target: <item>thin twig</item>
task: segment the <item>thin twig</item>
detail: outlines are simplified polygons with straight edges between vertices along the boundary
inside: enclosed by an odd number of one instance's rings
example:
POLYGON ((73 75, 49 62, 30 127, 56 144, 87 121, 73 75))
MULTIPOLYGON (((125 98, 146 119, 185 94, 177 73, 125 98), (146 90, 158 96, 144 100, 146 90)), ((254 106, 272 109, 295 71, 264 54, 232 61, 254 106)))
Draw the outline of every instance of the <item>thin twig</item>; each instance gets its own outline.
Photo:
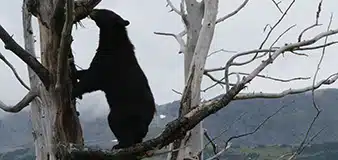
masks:
POLYGON ((227 15, 216 20, 216 24, 222 22, 227 19, 230 18, 235 15, 246 6, 246 5, 249 1, 250 0, 245 0, 237 9, 227 15))
MULTIPOLYGON (((231 123, 231 125, 221 131, 218 135, 211 139, 212 142, 219 138, 232 128, 235 123, 242 119, 243 116, 247 114, 247 112, 245 112, 241 114, 231 123)), ((208 143, 204 146, 203 150, 210 144, 208 143)))
POLYGON ((219 49, 219 50, 214 51, 210 53, 207 57, 209 57, 215 54, 222 52, 232 53, 236 53, 236 51, 231 51, 223 49, 219 49))
MULTIPOLYGON (((238 135, 233 136, 228 139, 225 143, 224 148, 227 148, 228 145, 231 140, 240 138, 251 135, 257 132, 266 122, 277 114, 284 108, 288 106, 289 105, 284 105, 281 107, 271 115, 264 119, 253 131, 238 135)), ((216 154, 215 156, 208 158, 208 160, 212 160, 220 156, 222 154, 216 154)), ((223 153, 224 151, 225 150, 221 150, 220 153, 223 153)), ((293 100, 292 104, 294 102, 293 100)))
POLYGON ((319 4, 317 10, 315 19, 315 23, 312 25, 304 29, 301 33, 298 38, 298 42, 300 42, 304 33, 309 30, 316 27, 320 26, 323 24, 319 24, 319 19, 321 11, 322 1, 322 0, 319 2, 319 4))
MULTIPOLYGON (((276 78, 264 75, 257 75, 257 77, 268 79, 281 82, 289 82, 299 80, 307 80, 311 78, 312 77, 297 77, 288 79, 284 79, 276 78)), ((229 74, 229 76, 235 74, 245 75, 249 75, 248 73, 238 72, 233 72, 229 74)))
POLYGON ((16 78, 20 83, 22 86, 28 90, 30 90, 30 89, 21 78, 12 64, 0 53, 0 58, 12 71, 16 78))
POLYGON ((310 91, 313 89, 317 89, 323 85, 329 85, 335 83, 338 78, 338 73, 336 73, 329 76, 329 77, 318 82, 313 87, 312 85, 307 87, 296 89, 290 89, 292 88, 283 91, 279 93, 266 93, 262 92, 254 93, 240 93, 234 97, 234 100, 255 99, 253 98, 280 98, 290 95, 302 93, 309 91, 310 91))
MULTIPOLYGON (((321 110, 317 104, 315 100, 315 93, 313 88, 311 91, 312 98, 312 102, 313 106, 316 110, 317 112, 307 131, 305 136, 299 147, 298 147, 296 151, 290 159, 293 159, 303 151, 306 146, 304 146, 306 142, 310 132, 314 124, 318 118, 321 112, 321 110)), ((320 69, 320 66, 323 60, 325 53, 326 46, 322 48, 322 53, 319 61, 317 65, 317 68, 314 75, 312 86, 316 85, 315 84, 316 79, 320 69)), ((331 30, 330 29, 333 17, 333 14, 331 14, 331 15, 328 27, 327 26, 327 31, 331 30)), ((329 37, 325 37, 324 45, 325 43, 326 45, 328 38, 329 37)), ((317 15, 319 15, 320 9, 318 6, 319 10, 317 15)), ((322 0, 319 4, 319 6, 321 6, 322 0)))
POLYGON ((212 139, 208 134, 207 130, 205 128, 204 131, 204 136, 207 138, 208 142, 206 146, 210 144, 211 144, 211 145, 213 149, 214 154, 217 154, 218 150, 217 152, 217 143, 216 145, 213 141, 213 137, 212 139))
POLYGON ((183 14, 179 11, 181 10, 179 10, 174 6, 170 0, 166 0, 167 4, 166 6, 170 6, 171 10, 168 12, 172 12, 173 11, 179 15, 181 15, 183 14))
POLYGON ((272 0, 272 1, 280 12, 281 13, 283 14, 283 12, 279 6, 279 4, 274 0, 272 0))

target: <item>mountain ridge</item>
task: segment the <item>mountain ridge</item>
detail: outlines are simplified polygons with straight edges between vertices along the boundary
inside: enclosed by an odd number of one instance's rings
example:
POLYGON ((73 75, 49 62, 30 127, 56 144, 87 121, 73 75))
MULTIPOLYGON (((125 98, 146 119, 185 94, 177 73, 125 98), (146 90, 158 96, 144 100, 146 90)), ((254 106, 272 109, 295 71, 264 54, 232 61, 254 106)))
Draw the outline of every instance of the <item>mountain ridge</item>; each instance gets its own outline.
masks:
MULTIPOLYGON (((218 112, 206 118, 203 123, 211 137, 220 137, 215 142, 220 145, 224 144, 224 140, 232 136, 252 131, 268 116, 284 105, 288 105, 280 111, 280 112, 269 120, 259 131, 252 135, 238 139, 233 141, 233 144, 251 146, 281 144, 298 144, 302 139, 311 121, 315 115, 316 111, 312 105, 312 95, 308 92, 294 95, 290 95, 279 99, 264 99, 260 98, 248 100, 242 100, 234 101, 218 112), (233 126, 226 133, 220 136, 218 135, 229 126, 233 126), (238 121, 237 119, 242 116, 238 121)), ((28 111, 23 111, 17 114, 8 115, 0 119, 0 152, 7 152, 14 149, 32 147, 33 145, 31 131, 31 123, 28 111)), ((338 89, 322 89, 316 91, 316 101, 323 111, 315 124, 311 135, 314 134, 324 127, 327 126, 323 133, 314 140, 314 143, 332 142, 337 140, 338 126, 334 125, 338 122, 338 115, 336 117, 338 101, 338 89)), ((80 112, 80 119, 83 131, 85 145, 98 146, 102 148, 110 148, 115 143, 113 135, 108 127, 105 113, 90 120, 86 119, 91 111, 80 112)), ((166 104, 157 106, 157 113, 151 125, 147 139, 157 136, 160 133, 167 123, 176 118, 178 114, 179 101, 174 101, 166 104)), ((90 104, 95 106, 95 103, 90 104)))

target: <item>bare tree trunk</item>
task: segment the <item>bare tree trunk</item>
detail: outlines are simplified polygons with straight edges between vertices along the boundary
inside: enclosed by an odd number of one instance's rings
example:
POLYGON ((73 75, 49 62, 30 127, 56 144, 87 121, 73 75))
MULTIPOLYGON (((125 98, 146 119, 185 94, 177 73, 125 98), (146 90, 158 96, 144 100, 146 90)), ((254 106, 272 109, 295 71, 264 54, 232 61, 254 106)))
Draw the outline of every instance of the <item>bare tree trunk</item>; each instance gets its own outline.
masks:
MULTIPOLYGON (((78 0, 75 4, 74 0, 24 0, 22 17, 25 47, 23 48, 16 42, 4 28, 0 24, 0 38, 5 45, 5 48, 11 51, 28 65, 28 69, 30 82, 30 88, 25 85, 19 76, 16 76, 21 83, 29 90, 30 90, 24 98, 14 106, 8 106, 0 101, 0 108, 8 112, 16 113, 20 111, 31 103, 31 115, 36 156, 36 160, 41 160, 70 159, 69 150, 70 144, 77 144, 78 148, 83 148, 83 144, 82 131, 75 107, 75 101, 71 101, 72 80, 69 78, 74 76, 69 70, 70 66, 68 57, 72 57, 71 48, 72 39, 71 34, 73 24, 86 17, 91 11, 101 0, 78 0), (38 18, 40 32, 41 64, 36 58, 34 44, 33 32, 31 22, 32 15, 38 18)), ((15 75, 17 75, 15 70, 9 62, 0 53, 0 58, 11 68, 15 75)))
MULTIPOLYGON (((218 0, 205 0, 198 2, 195 0, 185 0, 187 8, 187 14, 183 20, 185 24, 187 33, 187 42, 184 59, 185 72, 185 84, 189 85, 189 81, 191 80, 191 86, 187 86, 186 87, 184 92, 187 97, 182 97, 181 104, 180 113, 180 117, 186 114, 200 104, 200 94, 203 72, 207 56, 213 36, 218 6, 218 0), (204 17, 203 24, 202 26, 202 20, 204 17)), ((202 122, 202 121, 187 133, 186 137, 182 140, 174 143, 174 149, 180 149, 178 153, 174 154, 171 159, 182 160, 186 158, 203 159, 203 138, 204 132, 202 122)))
MULTIPOLYGON (((31 106, 31 116, 36 156, 36 160, 45 160, 64 159, 60 153, 60 146, 67 146, 68 143, 73 143, 83 145, 82 131, 80 123, 75 111, 75 105, 70 100, 69 92, 70 94, 71 83, 66 83, 59 91, 54 88, 58 63, 57 58, 63 24, 63 14, 55 15, 61 19, 53 21, 52 12, 54 8, 61 10, 62 9, 57 8, 58 3, 54 3, 55 7, 48 1, 40 1, 40 6, 33 6, 38 8, 34 8, 40 11, 40 15, 38 17, 39 21, 41 45, 41 58, 42 64, 55 76, 49 77, 52 81, 50 86, 47 91, 40 80, 30 67, 28 67, 31 89, 39 92, 40 97, 32 101, 31 106)), ((28 11, 26 3, 30 0, 24 0, 23 11, 24 39, 25 37, 25 49, 36 58, 34 46, 33 32, 31 24, 31 15, 28 11)), ((69 72, 65 71, 67 75, 69 72)))
MULTIPOLYGON (((42 127, 43 125, 39 119, 40 119, 41 115, 40 108, 44 108, 42 106, 41 100, 37 98, 36 98, 30 103, 31 111, 32 132, 35 148, 35 152, 36 158, 37 160, 42 159, 47 159, 47 155, 45 149, 47 148, 45 143, 44 136, 42 136, 42 127)), ((33 31, 31 23, 31 19, 32 17, 30 13, 28 12, 26 2, 27 4, 27 0, 24 0, 22 10, 23 31, 24 37, 25 50, 33 56, 36 57, 35 49, 34 44, 33 31)), ((31 90, 39 90, 39 82, 41 86, 41 82, 40 80, 31 68, 27 65, 28 73, 29 74, 30 86, 31 90)))
MULTIPOLYGON (((187 35, 187 40, 184 53, 184 73, 185 77, 184 81, 186 86, 189 78, 191 65, 194 56, 195 50, 199 35, 202 25, 202 21, 204 9, 202 3, 200 3, 195 0, 185 0, 187 14, 186 17, 183 21, 186 27, 187 35)), ((189 131, 188 136, 187 134, 188 139, 176 141, 173 145, 173 149, 178 149, 180 148, 179 152, 172 153, 171 160, 178 160, 189 155, 189 152, 194 154, 194 151, 198 151, 202 148, 203 142, 203 127, 202 120, 199 124, 189 131)), ((182 116, 187 113, 191 110, 191 105, 200 103, 200 92, 196 93, 195 91, 191 91, 195 94, 195 99, 188 103, 192 104, 186 107, 181 106, 179 116, 182 116)))

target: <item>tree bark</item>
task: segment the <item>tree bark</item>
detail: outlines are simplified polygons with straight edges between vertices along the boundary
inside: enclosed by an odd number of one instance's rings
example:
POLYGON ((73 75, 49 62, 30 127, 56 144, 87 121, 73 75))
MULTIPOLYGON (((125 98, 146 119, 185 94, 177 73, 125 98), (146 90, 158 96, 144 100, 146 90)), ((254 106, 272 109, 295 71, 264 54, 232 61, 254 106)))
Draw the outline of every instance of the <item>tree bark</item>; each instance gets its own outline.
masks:
MULTIPOLYGON (((72 57, 71 49, 71 43, 72 39, 71 34, 73 23, 78 22, 87 16, 91 11, 101 0, 78 0, 74 5, 74 0, 24 0, 22 18, 25 43, 24 49, 16 42, 4 28, 0 24, 0 39, 5 43, 5 48, 11 51, 28 65, 28 69, 31 88, 25 87, 30 90, 26 96, 16 105, 12 107, 5 105, 0 101, 0 108, 9 112, 18 112, 31 103, 32 132, 34 140, 36 156, 37 160, 69 159, 68 149, 75 143, 79 148, 83 148, 83 144, 82 131, 75 107, 75 101, 71 101, 71 97, 72 81, 69 77, 74 77, 69 70, 71 65, 74 69, 74 64, 69 63, 67 57, 72 57), (33 31, 31 24, 31 19, 32 15, 38 18, 40 33, 41 64, 36 58, 34 47, 33 31), (56 83, 58 80, 58 88, 56 83)), ((2 60, 6 61, 2 56, 2 60)))
MULTIPOLYGON (((29 0, 24 0, 23 9, 23 22, 25 45, 25 50, 35 58, 36 56, 34 46, 33 32, 31 24, 31 13, 27 10, 29 10, 38 18, 40 31, 41 64, 50 72, 49 77, 49 86, 43 86, 41 81, 35 72, 28 66, 29 77, 31 89, 38 92, 39 98, 34 99, 31 104, 31 118, 33 130, 32 132, 34 140, 36 156, 37 160, 67 159, 64 152, 69 143, 76 144, 83 146, 82 130, 77 113, 76 115, 75 103, 70 100, 70 95, 72 84, 68 76, 60 81, 60 88, 55 88, 58 73, 58 58, 61 38, 62 38, 62 31, 65 22, 64 9, 66 1, 60 0, 36 1, 33 3, 29 0)), ((90 13, 87 9, 85 14, 85 11, 75 16, 75 21, 78 21, 90 13)), ((70 40, 65 44, 69 49, 64 49, 66 55, 72 55, 70 48, 70 40)), ((101 0, 92 0, 89 8, 92 8, 98 4, 101 0)), ((62 68, 63 75, 69 75, 69 66, 62 68)), ((86 5, 86 3, 78 3, 82 5, 86 5)), ((78 12, 80 7, 84 7, 78 5, 78 12)), ((69 62, 62 62, 67 65, 69 62)), ((67 61, 69 59, 61 59, 67 61)), ((71 36, 69 35, 63 35, 64 36, 71 36)))
MULTIPOLYGON (((33 137, 35 152, 36 160, 47 159, 47 155, 45 149, 47 148, 45 143, 44 137, 41 133, 43 132, 42 127, 43 125, 41 121, 40 122, 41 113, 39 108, 43 108, 42 104, 40 99, 36 98, 30 103, 31 111, 32 133, 33 137)), ((22 13, 23 28, 24 42, 24 47, 26 51, 36 58, 36 56, 34 44, 33 31, 31 23, 32 15, 28 12, 27 8, 27 4, 26 6, 28 0, 24 0, 23 2, 22 13)), ((28 72, 31 90, 39 91, 39 83, 41 83, 40 79, 38 77, 31 68, 27 65, 28 72)))
MULTIPOLYGON (((181 106, 179 115, 182 116, 186 114, 193 109, 193 106, 198 106, 200 103, 200 91, 202 78, 207 55, 209 51, 210 45, 212 41, 218 6, 218 0, 205 0, 198 2, 195 0, 186 0, 187 12, 186 20, 185 24, 187 32, 187 42, 185 54, 184 58, 185 74, 185 81, 186 87, 183 95, 186 95, 186 97, 182 97, 181 102, 181 106), (191 78, 191 85, 187 86, 189 82, 189 78, 191 78), (202 20, 204 17, 203 24, 202 26, 202 20)), ((173 154, 172 159, 182 160, 186 158, 194 158, 203 159, 203 155, 201 151, 203 150, 203 137, 204 133, 203 126, 202 121, 192 129, 188 133, 184 139, 180 141, 174 142, 174 148, 176 149, 180 148, 179 153, 173 154)))
MULTIPOLYGON (((204 9, 202 3, 204 2, 198 2, 195 0, 185 0, 186 8, 187 12, 186 19, 182 21, 186 24, 185 25, 187 32, 187 41, 184 54, 184 73, 185 77, 184 81, 186 86, 191 72, 190 68, 193 60, 194 54, 202 24, 203 13, 204 9)), ((179 151, 172 154, 171 160, 181 160, 192 152, 200 150, 203 144, 203 133, 202 135, 203 128, 203 124, 202 126, 203 120, 198 125, 188 132, 185 140, 178 140, 173 143, 173 149, 180 149, 179 151)), ((196 104, 195 100, 197 100, 199 104, 200 91, 193 93, 197 99, 191 100, 189 96, 188 105, 183 105, 181 99, 181 107, 179 112, 179 116, 183 116, 191 110, 191 105, 192 103, 196 104)))
MULTIPOLYGON (((82 130, 76 112, 74 103, 71 102, 70 97, 70 92, 71 84, 69 79, 61 83, 62 86, 57 89, 55 88, 57 75, 59 49, 61 38, 61 34, 64 22, 63 5, 57 5, 62 2, 54 0, 53 4, 47 1, 40 1, 40 16, 39 21, 40 35, 41 61, 44 66, 52 73, 50 78, 51 80, 51 84, 47 92, 42 86, 40 89, 40 96, 44 105, 39 109, 40 113, 36 114, 38 121, 43 124, 42 127, 42 134, 45 144, 36 144, 39 145, 46 145, 42 152, 43 156, 41 156, 51 160, 58 159, 64 159, 61 148, 62 146, 66 146, 70 143, 83 145, 82 130)), ((64 72, 68 73, 68 68, 65 68, 64 72)), ((67 54, 72 54, 68 52, 67 54)))

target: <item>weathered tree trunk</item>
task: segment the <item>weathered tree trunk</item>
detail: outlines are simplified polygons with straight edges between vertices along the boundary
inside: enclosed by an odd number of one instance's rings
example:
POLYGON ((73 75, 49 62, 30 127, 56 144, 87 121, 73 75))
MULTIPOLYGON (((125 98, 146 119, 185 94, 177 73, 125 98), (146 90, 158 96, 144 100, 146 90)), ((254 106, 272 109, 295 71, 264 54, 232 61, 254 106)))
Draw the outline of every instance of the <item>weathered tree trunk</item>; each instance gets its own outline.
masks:
MULTIPOLYGON (((187 85, 188 81, 191 80, 191 86, 186 86, 184 94, 188 97, 183 97, 181 100, 180 117, 186 114, 192 109, 200 104, 200 91, 203 73, 206 60, 212 40, 214 32, 214 26, 215 24, 218 6, 218 0, 205 0, 198 2, 195 0, 186 0, 187 12, 185 23, 186 28, 187 32, 187 43, 184 57, 185 75, 185 84, 187 85), (202 21, 203 17, 205 19, 202 21)), ((173 155, 171 159, 182 160, 186 158, 203 159, 202 151, 204 146, 203 145, 203 140, 204 132, 202 122, 202 121, 192 129, 188 133, 184 139, 180 141, 174 142, 174 148, 176 149, 180 148, 179 152, 173 155)))
MULTIPOLYGON (((50 78, 51 82, 47 91, 39 79, 33 71, 28 66, 31 89, 39 92, 40 99, 36 98, 31 104, 31 116, 36 156, 36 160, 45 160, 64 159, 63 154, 60 154, 62 146, 66 146, 70 143, 73 143, 83 145, 82 130, 76 113, 74 104, 70 100, 70 94, 71 83, 64 82, 60 90, 56 90, 55 88, 57 69, 57 64, 58 50, 60 43, 61 34, 64 22, 64 12, 56 12, 53 18, 52 16, 55 9, 63 11, 65 10, 55 7, 58 5, 57 1, 47 0, 49 1, 39 1, 38 6, 33 6, 39 11, 40 15, 38 16, 40 32, 41 63, 52 73, 50 78)), ((35 57, 33 33, 31 25, 31 16, 26 7, 27 0, 25 0, 23 8, 23 22, 24 26, 25 48, 27 51, 35 57)), ((67 75, 69 73, 65 71, 67 75)))
MULTIPOLYGON (((189 78, 192 63, 199 34, 202 26, 201 21, 202 23, 203 13, 204 9, 202 3, 200 3, 195 0, 186 0, 187 12, 187 22, 188 20, 187 29, 187 43, 186 50, 184 56, 184 73, 185 77, 184 81, 186 86, 189 78)), ((184 148, 179 151, 177 156, 177 160, 180 160, 187 156, 191 156, 190 153, 194 153, 198 152, 202 149, 203 145, 203 121, 202 121, 192 129, 189 134, 189 139, 186 141, 182 141, 179 145, 179 147, 184 148)), ((200 87, 192 89, 190 106, 197 106, 200 102, 200 87)), ((181 115, 188 113, 192 108, 181 108, 182 110, 181 115)), ((203 154, 201 154, 199 159, 203 159, 203 154)))
MULTIPOLYGON (((35 151, 36 159, 38 160, 43 159, 47 159, 47 155, 45 151, 46 146, 44 138, 41 133, 43 132, 42 129, 43 124, 41 123, 40 119, 41 115, 40 108, 44 108, 42 106, 41 100, 37 98, 36 98, 30 103, 31 111, 32 133, 35 147, 35 151)), ((30 13, 28 12, 26 4, 28 0, 24 0, 22 10, 23 32, 24 38, 25 50, 31 54, 32 56, 36 57, 35 49, 34 44, 33 31, 31 23, 31 19, 32 17, 30 13)), ((39 86, 41 85, 41 82, 37 76, 31 68, 27 65, 28 73, 30 82, 30 86, 31 90, 39 90, 39 86)))

